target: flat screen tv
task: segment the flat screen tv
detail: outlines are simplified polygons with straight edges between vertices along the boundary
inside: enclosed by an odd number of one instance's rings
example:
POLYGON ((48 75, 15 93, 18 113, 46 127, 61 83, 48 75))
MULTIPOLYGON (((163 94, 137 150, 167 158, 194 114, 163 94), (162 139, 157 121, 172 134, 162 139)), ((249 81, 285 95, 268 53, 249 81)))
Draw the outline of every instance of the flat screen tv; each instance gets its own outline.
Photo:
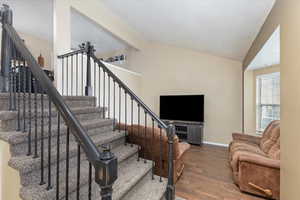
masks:
POLYGON ((170 95, 166 96, 160 96, 160 118, 164 120, 171 120, 195 122, 204 122, 204 95, 170 95))

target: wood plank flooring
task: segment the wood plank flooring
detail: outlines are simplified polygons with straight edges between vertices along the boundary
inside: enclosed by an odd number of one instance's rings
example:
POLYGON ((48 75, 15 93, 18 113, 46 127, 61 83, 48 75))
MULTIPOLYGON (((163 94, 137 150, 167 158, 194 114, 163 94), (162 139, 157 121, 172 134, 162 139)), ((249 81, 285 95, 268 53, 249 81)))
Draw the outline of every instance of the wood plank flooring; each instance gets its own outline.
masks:
POLYGON ((185 167, 184 171, 180 179, 176 184, 176 195, 184 198, 187 200, 262 200, 264 199, 244 193, 240 192, 237 186, 233 182, 232 177, 232 173, 228 161, 228 152, 227 148, 209 145, 203 145, 202 147, 194 146, 184 155, 185 167))

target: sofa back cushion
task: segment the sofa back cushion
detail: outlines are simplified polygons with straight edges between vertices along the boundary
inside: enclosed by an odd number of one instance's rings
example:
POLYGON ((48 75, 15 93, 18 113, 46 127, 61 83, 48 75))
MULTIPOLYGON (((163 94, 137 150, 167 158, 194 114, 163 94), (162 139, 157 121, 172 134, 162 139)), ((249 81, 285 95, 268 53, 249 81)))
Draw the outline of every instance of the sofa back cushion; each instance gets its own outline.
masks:
POLYGON ((280 160, 280 137, 279 137, 276 142, 271 148, 268 153, 268 157, 273 159, 280 160))
POLYGON ((277 140, 279 140, 280 134, 280 121, 276 120, 272 122, 267 126, 267 127, 263 133, 263 135, 260 143, 260 147, 263 152, 267 154, 273 146, 274 145, 276 144, 277 140))

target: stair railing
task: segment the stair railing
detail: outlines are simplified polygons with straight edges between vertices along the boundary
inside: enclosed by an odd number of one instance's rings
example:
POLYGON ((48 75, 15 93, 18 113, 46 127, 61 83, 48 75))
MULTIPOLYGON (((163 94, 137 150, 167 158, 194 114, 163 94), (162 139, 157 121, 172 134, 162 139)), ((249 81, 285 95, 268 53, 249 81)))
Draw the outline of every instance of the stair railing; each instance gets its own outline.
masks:
MULTIPOLYGON (((131 125, 137 124, 139 134, 144 134, 143 138, 144 148, 149 142, 149 137, 150 137, 150 140, 154 139, 154 130, 157 125, 160 133, 160 150, 160 157, 158 162, 152 164, 159 166, 160 181, 162 181, 161 173, 165 165, 163 159, 163 142, 162 135, 164 131, 167 133, 168 141, 168 158, 167 162, 168 170, 168 182, 166 194, 166 198, 169 200, 173 200, 175 198, 174 175, 174 169, 173 162, 174 158, 173 145, 175 134, 174 126, 171 124, 166 124, 122 81, 99 59, 96 57, 94 47, 88 42, 79 46, 79 50, 66 54, 58 56, 61 64, 60 73, 62 75, 59 82, 60 86, 60 90, 63 95, 83 95, 96 97, 96 105, 105 109, 107 109, 107 112, 103 112, 103 118, 108 118, 113 119, 115 129, 121 130, 120 124, 122 123, 126 132, 128 131, 128 126, 131 125), (148 136, 147 135, 146 127, 150 125, 152 128, 152 135, 148 136)), ((138 161, 140 160, 140 156, 144 158, 146 157, 141 153, 143 149, 140 149, 139 154, 138 161)), ((154 172, 152 172, 152 177, 154 180, 154 172)), ((152 152, 157 150, 152 148, 152 152)), ((145 158, 143 162, 147 162, 145 158)))
POLYGON ((89 162, 89 179, 88 181, 89 191, 87 199, 91 199, 92 177, 101 188, 101 196, 103 200, 112 200, 112 186, 117 178, 117 159, 105 145, 104 151, 100 152, 98 148, 91 139, 76 117, 72 112, 62 97, 32 55, 12 25, 12 11, 7 5, 3 5, 0 12, 2 27, 1 72, 1 84, 2 92, 7 92, 9 100, 8 110, 17 113, 17 130, 27 134, 27 155, 35 159, 40 158, 40 185, 47 185, 46 190, 56 190, 56 199, 61 199, 62 192, 67 200, 69 193, 69 156, 70 133, 74 136, 78 144, 77 151, 77 182, 76 195, 78 200, 80 195, 80 172, 81 152, 84 152, 89 162), (61 182, 60 178, 61 156, 66 156, 66 169, 65 192, 59 190, 61 182), (66 134, 66 155, 61 152, 61 134, 64 130, 66 134), (57 118, 57 129, 53 131, 53 117, 57 118), (52 149, 51 145, 54 139, 57 141, 56 151, 52 149), (44 139, 48 139, 48 145, 44 144, 44 139), (58 111, 54 114, 52 106, 58 111), (56 152, 56 159, 51 155, 56 152), (61 120, 65 121, 65 125, 61 124, 61 120), (38 111, 38 105, 42 107, 38 111), (47 146, 47 151, 43 149, 47 146), (54 183, 54 177, 56 178, 56 182, 54 183), (48 127, 48 131, 44 130, 48 127), (94 170, 94 176, 92 174, 94 170))

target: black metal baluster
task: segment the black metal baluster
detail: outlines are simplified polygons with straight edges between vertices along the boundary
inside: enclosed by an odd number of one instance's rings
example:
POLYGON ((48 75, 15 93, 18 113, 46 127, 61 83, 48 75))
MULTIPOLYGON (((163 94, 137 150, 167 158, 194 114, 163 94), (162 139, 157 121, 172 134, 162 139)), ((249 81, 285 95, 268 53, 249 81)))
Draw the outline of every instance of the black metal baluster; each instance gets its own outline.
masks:
POLYGON ((25 62, 23 59, 23 65, 21 68, 23 72, 22 71, 23 77, 23 132, 26 132, 26 83, 27 85, 26 76, 27 78, 26 73, 26 68, 24 66, 25 66, 25 62))
POLYGON ((79 80, 78 75, 79 77, 79 73, 78 70, 79 72, 78 65, 78 52, 76 55, 76 96, 78 96, 78 84, 79 80))
POLYGON ((88 200, 91 200, 92 194, 92 165, 89 161, 89 170, 88 185, 88 200))
MULTIPOLYGON (((18 107, 17 111, 18 109, 17 125, 17 131, 20 131, 21 129, 21 107, 20 109, 21 105, 20 107, 21 99, 21 69, 19 65, 18 68, 18 107)), ((17 51, 15 51, 15 59, 14 64, 16 68, 17 66, 17 64, 16 63, 18 58, 17 54, 18 55, 17 51)))
POLYGON ((56 143, 57 149, 57 153, 56 170, 56 200, 59 200, 59 186, 60 188, 59 179, 60 161, 60 115, 58 111, 56 112, 58 112, 57 119, 57 145, 56 143))
MULTIPOLYGON (((153 160, 152 165, 152 180, 154 180, 154 173, 155 161, 154 163, 155 159, 154 154, 154 149, 152 148, 152 154, 151 152, 152 158, 152 162, 153 160)), ((154 136, 155 136, 154 134, 154 130, 155 122, 153 118, 152 119, 152 136, 151 145, 152 147, 156 144, 153 143, 155 143, 154 136)))
POLYGON ((82 88, 81 86, 82 94, 80 95, 84 96, 84 84, 83 80, 84 72, 83 57, 83 51, 81 54, 81 80, 82 88))
MULTIPOLYGON (((100 108, 101 105, 101 99, 100 101, 101 95, 100 97, 101 91, 101 78, 100 80, 101 74, 101 70, 99 64, 98 67, 98 73, 99 79, 98 83, 99 81, 98 87, 99 85, 98 91, 99 89, 98 94, 98 104, 100 108)), ((104 108, 103 107, 103 112, 105 112, 104 108)))
POLYGON ((163 165, 162 160, 162 152, 163 154, 162 150, 162 146, 163 148, 162 143, 162 129, 163 128, 159 127, 160 131, 160 162, 159 160, 160 164, 160 170, 159 168, 160 172, 159 175, 160 173, 160 182, 162 182, 162 175, 161 177, 162 169, 162 163, 163 165))
MULTIPOLYGON (((131 128, 132 130, 133 122, 133 98, 131 95, 131 128)), ((131 147, 133 147, 133 144, 131 144, 131 147)))
POLYGON ((146 155, 146 151, 147 147, 146 149, 147 143, 147 113, 145 110, 144 115, 145 115, 144 130, 144 163, 147 163, 146 155))
POLYGON ((114 86, 113 91, 113 97, 114 95, 113 104, 113 125, 115 131, 116 123, 116 116, 115 118, 116 110, 116 106, 115 105, 116 101, 115 86, 115 80, 113 80, 113 88, 114 86))
MULTIPOLYGON (((11 102, 12 104, 11 109, 15 111, 17 109, 16 106, 16 95, 17 87, 16 74, 17 72, 15 64, 14 66, 15 60, 15 55, 14 48, 12 48, 11 54, 12 52, 12 57, 10 61, 10 70, 12 73, 12 102, 11 102)), ((9 86, 10 88, 10 85, 9 86)))
POLYGON ((65 79, 64 74, 64 67, 65 69, 64 62, 64 57, 62 57, 62 95, 64 95, 64 83, 65 79))
POLYGON ((71 57, 71 74, 70 72, 71 76, 71 97, 73 94, 73 54, 71 57))
POLYGON ((76 194, 77 200, 79 200, 80 194, 80 160, 81 162, 80 154, 81 156, 80 151, 81 151, 80 148, 80 144, 78 144, 77 149, 78 147, 77 158, 77 183, 76 194))
POLYGON ((38 118, 37 113, 37 94, 38 82, 36 78, 32 79, 34 80, 33 85, 34 83, 34 121, 35 125, 34 123, 35 128, 34 129, 35 133, 34 138, 34 158, 37 158, 38 156, 38 135, 37 118, 38 118))
POLYGON ((66 60, 67 58, 66 63, 66 88, 67 86, 66 91, 66 95, 69 96, 69 87, 68 86, 69 82, 68 78, 69 80, 69 72, 68 74, 69 68, 69 64, 68 66, 69 62, 69 59, 67 55, 66 60))
MULTIPOLYGON (((105 110, 105 72, 103 68, 103 107, 105 110)), ((106 116, 106 112, 103 112, 103 118, 107 117, 106 116)))
POLYGON ((94 89, 94 97, 96 97, 96 63, 93 59, 94 63, 94 87, 93 85, 94 89))
POLYGON ((125 145, 127 145, 128 141, 128 137, 127 133, 128 135, 127 128, 127 93, 125 90, 125 98, 124 96, 125 100, 124 98, 125 102, 125 106, 124 107, 125 111, 124 112, 125 116, 124 121, 125 119, 125 137, 126 137, 125 141, 125 145))
POLYGON ((45 184, 44 179, 44 96, 44 92, 42 89, 41 98, 41 180, 40 185, 41 185, 45 184))
POLYGON ((125 104, 125 109, 124 107, 125 111, 125 130, 127 133, 127 93, 125 90, 125 98, 124 96, 125 100, 124 98, 125 104))
POLYGON ((110 118, 110 77, 108 74, 108 117, 106 118, 110 118))
POLYGON ((17 86, 17 82, 16 77, 17 79, 16 72, 17 74, 16 67, 14 67, 13 70, 13 103, 12 110, 16 111, 15 110, 17 109, 16 104, 16 98, 17 86))
POLYGON ((9 109, 10 111, 13 110, 13 86, 14 88, 13 83, 13 68, 10 63, 9 72, 9 81, 8 79, 9 83, 9 109))
MULTIPOLYGON (((136 105, 138 106, 138 134, 140 134, 140 104, 136 105)), ((140 154, 141 150, 138 154, 138 162, 140 159, 140 154)), ((142 147, 139 147, 140 151, 141 149, 140 148, 142 147)))
POLYGON ((121 130, 121 88, 119 84, 119 133, 121 130))
POLYGON ((28 81, 29 92, 28 97, 29 95, 28 100, 28 154, 27 154, 28 156, 31 155, 31 91, 32 93, 31 89, 32 85, 31 82, 32 84, 32 78, 30 69, 28 69, 29 77, 28 75, 29 83, 28 81))
POLYGON ((66 179, 65 186, 66 184, 65 192, 66 200, 68 200, 69 190, 69 149, 70 135, 70 131, 68 126, 67 130, 67 134, 66 149, 66 179))
POLYGON ((48 183, 47 190, 48 190, 52 189, 51 180, 51 146, 52 132, 51 115, 52 117, 51 106, 51 101, 49 96, 48 98, 48 121, 49 119, 48 124, 48 183))

